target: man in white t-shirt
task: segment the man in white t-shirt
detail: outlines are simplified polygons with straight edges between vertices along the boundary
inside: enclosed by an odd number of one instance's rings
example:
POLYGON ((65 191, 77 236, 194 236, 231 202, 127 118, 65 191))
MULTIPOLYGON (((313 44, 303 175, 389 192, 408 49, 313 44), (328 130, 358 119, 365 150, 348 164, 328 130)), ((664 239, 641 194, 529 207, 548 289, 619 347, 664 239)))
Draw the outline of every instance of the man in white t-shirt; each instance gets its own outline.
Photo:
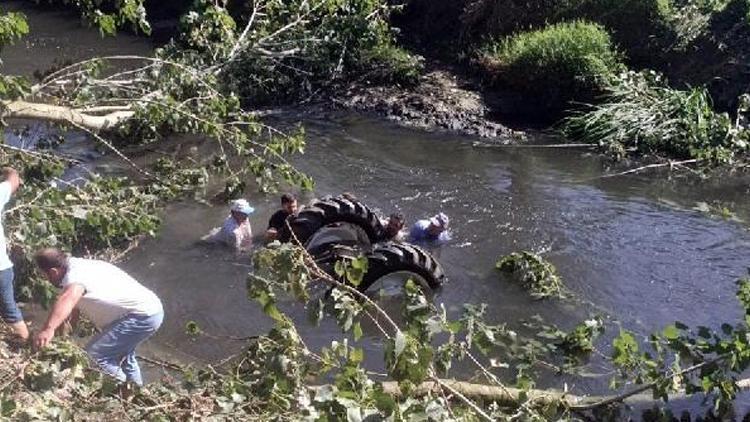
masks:
POLYGON ((230 214, 225 220, 221 227, 213 229, 210 233, 202 238, 203 241, 222 243, 232 248, 237 252, 249 251, 252 245, 252 231, 248 216, 254 212, 254 208, 244 199, 239 199, 231 202, 230 207, 230 214))
POLYGON ((141 386, 143 382, 139 366, 136 360, 135 350, 138 345, 157 331, 163 320, 162 303, 156 295, 119 268, 104 261, 69 257, 58 249, 48 248, 37 252, 35 259, 37 265, 54 286, 63 289, 52 308, 48 318, 41 331, 35 336, 34 343, 37 348, 45 347, 54 336, 55 330, 70 316, 74 324, 77 320, 77 310, 83 312, 102 332, 87 345, 86 350, 93 361, 97 363, 103 371, 122 381, 129 381, 141 386))
MULTIPOLYGON (((0 225, 0 314, 5 322, 12 328, 15 334, 23 340, 27 339, 29 335, 28 329, 25 323, 21 312, 15 300, 14 289, 14 276, 13 265, 8 255, 6 241, 2 225, 0 225)), ((3 181, 0 185, 0 222, 5 219, 2 216, 4 208, 21 184, 21 180, 18 172, 14 169, 6 167, 2 169, 3 177, 3 181)))

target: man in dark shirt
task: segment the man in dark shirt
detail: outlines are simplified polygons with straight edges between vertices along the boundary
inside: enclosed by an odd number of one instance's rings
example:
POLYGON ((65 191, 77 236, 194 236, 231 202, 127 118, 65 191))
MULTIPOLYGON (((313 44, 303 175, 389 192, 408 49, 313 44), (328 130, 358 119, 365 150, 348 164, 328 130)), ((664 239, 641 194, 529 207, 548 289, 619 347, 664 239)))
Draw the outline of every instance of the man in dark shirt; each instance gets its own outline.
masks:
POLYGON ((297 212, 297 199, 291 194, 288 193, 281 196, 281 209, 274 213, 270 219, 267 231, 265 237, 268 243, 277 239, 278 235, 282 230, 286 223, 287 217, 297 212))

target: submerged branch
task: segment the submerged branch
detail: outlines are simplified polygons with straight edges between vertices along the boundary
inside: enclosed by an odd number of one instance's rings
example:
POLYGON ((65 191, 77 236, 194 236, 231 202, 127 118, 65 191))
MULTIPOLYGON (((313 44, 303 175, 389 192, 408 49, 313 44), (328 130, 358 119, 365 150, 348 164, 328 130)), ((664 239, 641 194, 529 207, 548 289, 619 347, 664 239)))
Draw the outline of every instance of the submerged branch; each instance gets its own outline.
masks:
POLYGON ((604 175, 598 178, 609 178, 631 174, 637 173, 651 169, 668 167, 671 169, 676 166, 683 166, 687 164, 695 164, 704 161, 699 159, 688 159, 690 160, 676 161, 669 161, 665 163, 660 163, 647 165, 635 168, 625 171, 617 173, 604 175))

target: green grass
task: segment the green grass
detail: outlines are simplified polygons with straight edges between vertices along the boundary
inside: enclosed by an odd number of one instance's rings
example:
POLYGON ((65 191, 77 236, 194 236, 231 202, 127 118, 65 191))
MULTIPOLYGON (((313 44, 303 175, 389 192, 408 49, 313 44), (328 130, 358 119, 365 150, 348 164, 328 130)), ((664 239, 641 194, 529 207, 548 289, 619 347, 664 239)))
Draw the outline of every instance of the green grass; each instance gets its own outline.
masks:
POLYGON ((481 62, 485 70, 492 74, 496 83, 516 89, 541 101, 544 108, 560 111, 571 101, 583 101, 591 99, 600 92, 606 81, 623 68, 620 57, 605 29, 601 25, 580 21, 555 24, 541 30, 520 33, 489 44, 483 51, 481 62))
POLYGON ((660 75, 654 72, 627 72, 618 77, 598 104, 565 119, 561 130, 572 140, 598 144, 611 151, 633 150, 641 154, 652 154, 681 159, 700 159, 716 164, 731 164, 747 153, 750 136, 748 131, 736 125, 728 114, 715 112, 709 95, 704 88, 694 88, 686 90, 676 90, 669 87, 660 75))

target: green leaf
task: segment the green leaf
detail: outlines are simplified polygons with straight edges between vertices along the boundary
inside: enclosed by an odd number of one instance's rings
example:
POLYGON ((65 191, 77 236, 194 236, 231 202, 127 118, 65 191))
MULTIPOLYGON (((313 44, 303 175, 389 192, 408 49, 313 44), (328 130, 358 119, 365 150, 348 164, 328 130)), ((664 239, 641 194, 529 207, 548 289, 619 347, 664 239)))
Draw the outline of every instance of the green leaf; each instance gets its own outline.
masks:
POLYGON ((200 335, 202 331, 200 327, 196 322, 191 320, 192 321, 188 321, 185 325, 185 333, 189 336, 195 337, 196 336, 200 335))
POLYGON ((334 400, 335 391, 335 387, 327 384, 322 386, 317 389, 314 399, 314 401, 319 402, 328 402, 334 400))
POLYGON ((383 413, 387 417, 393 414, 397 406, 396 401, 389 395, 381 391, 376 391, 372 394, 375 400, 375 405, 379 411, 383 413))
POLYGON ((679 338, 680 332, 676 325, 667 325, 669 326, 665 327, 662 333, 664 337, 668 340, 675 340, 679 338))
POLYGON ((334 270, 336 274, 340 277, 344 276, 346 272, 346 267, 343 261, 337 261, 334 265, 334 270))
POLYGON ((406 346, 406 338, 403 332, 399 330, 396 334, 394 345, 395 343, 395 347, 394 352, 396 358, 398 358, 404 350, 406 346))
POLYGON ((10 398, 0 397, 0 416, 6 417, 10 417, 15 411, 17 407, 16 401, 10 398))
POLYGON ((364 353, 363 349, 359 348, 354 348, 351 352, 349 356, 350 363, 359 364, 364 361, 364 353))
POLYGON ((361 326, 359 322, 357 322, 353 325, 353 329, 352 329, 355 341, 359 341, 363 335, 363 332, 361 326))
POLYGON ((282 315, 275 304, 271 303, 269 303, 263 308, 263 312, 271 318, 275 320, 280 322, 284 320, 283 316, 282 315))

